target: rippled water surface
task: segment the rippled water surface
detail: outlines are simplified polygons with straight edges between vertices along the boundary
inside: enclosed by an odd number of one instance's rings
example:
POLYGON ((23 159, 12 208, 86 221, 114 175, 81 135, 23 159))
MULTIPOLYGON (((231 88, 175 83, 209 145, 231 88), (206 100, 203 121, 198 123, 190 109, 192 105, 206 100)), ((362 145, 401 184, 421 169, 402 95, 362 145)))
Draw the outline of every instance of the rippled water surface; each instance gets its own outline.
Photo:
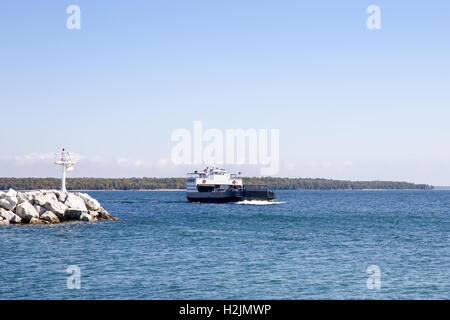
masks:
POLYGON ((450 299, 450 191, 278 191, 278 204, 256 205, 251 203, 231 204, 193 204, 186 202, 184 192, 149 191, 145 192, 90 192, 106 209, 119 218, 118 222, 70 223, 56 225, 0 226, 0 299, 270 299, 450 299), (81 290, 68 290, 66 269, 72 265, 79 266, 81 273, 81 290), (377 290, 368 289, 366 269, 371 265, 379 266, 381 273, 381 288, 377 290))

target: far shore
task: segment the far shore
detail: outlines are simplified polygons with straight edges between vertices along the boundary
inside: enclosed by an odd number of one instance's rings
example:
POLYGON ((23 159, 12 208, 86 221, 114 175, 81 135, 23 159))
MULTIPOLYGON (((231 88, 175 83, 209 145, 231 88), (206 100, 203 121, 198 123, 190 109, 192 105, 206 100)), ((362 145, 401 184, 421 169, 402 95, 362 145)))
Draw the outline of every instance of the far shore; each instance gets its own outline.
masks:
POLYGON ((121 190, 113 189, 107 190, 109 189, 97 190, 93 189, 90 189, 86 190, 68 190, 71 191, 76 192, 85 191, 83 192, 92 191, 186 191, 186 189, 139 189, 121 190))
MULTIPOLYGON (((274 190, 281 191, 336 191, 435 191, 435 190, 413 189, 319 189, 321 190, 315 189, 276 189, 274 190)), ((144 191, 186 191, 186 189, 131 189, 127 190, 107 189, 98 190, 92 189, 79 189, 75 190, 67 190, 70 192, 77 192, 100 191, 109 191, 107 192, 116 191, 131 191, 135 192, 144 191)))
MULTIPOLYGON (((437 189, 274 189, 277 191, 450 191, 450 187, 445 189, 441 188, 437 189)), ((125 190, 113 189, 74 189, 72 190, 66 190, 69 192, 142 192, 155 191, 160 192, 164 191, 171 192, 186 192, 186 189, 129 189, 125 190)), ((26 189, 22 190, 16 190, 22 192, 35 191, 34 189, 26 189)), ((9 190, 0 190, 5 192, 9 190)), ((40 190, 39 188, 35 190, 40 190)))
MULTIPOLYGON (((407 182, 383 181, 362 181, 336 180, 317 178, 290 178, 268 177, 242 177, 247 185, 265 185, 274 190, 335 190, 390 189, 415 189, 426 190, 433 189, 433 186, 424 184, 418 184, 407 182)), ((68 187, 75 191, 83 191, 118 190, 123 191, 127 190, 140 191, 186 191, 186 178, 178 178, 68 178, 66 180, 68 187)), ((0 189, 7 189, 11 188, 17 190, 44 189, 50 190, 51 189, 60 188, 61 184, 60 179, 54 178, 0 178, 0 189)))
MULTIPOLYGON (((115 191, 119 192, 128 191, 134 191, 132 192, 139 191, 186 191, 186 189, 131 189, 127 190, 109 189, 97 189, 99 190, 93 189, 69 189, 66 191, 71 192, 83 192, 104 191, 111 192, 115 191)), ((34 191, 34 189, 25 189, 23 190, 16 190, 21 192, 34 191)), ((9 191, 7 190, 0 190, 1 191, 9 191)), ((36 189, 39 190, 41 189, 36 189)))

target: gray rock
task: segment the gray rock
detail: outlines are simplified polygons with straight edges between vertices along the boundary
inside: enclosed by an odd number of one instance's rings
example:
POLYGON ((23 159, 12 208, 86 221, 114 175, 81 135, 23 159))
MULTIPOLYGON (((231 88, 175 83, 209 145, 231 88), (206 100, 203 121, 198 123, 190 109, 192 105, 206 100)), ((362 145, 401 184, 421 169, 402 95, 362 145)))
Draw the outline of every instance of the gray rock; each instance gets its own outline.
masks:
POLYGON ((64 203, 67 199, 68 193, 66 192, 59 191, 55 191, 55 194, 59 201, 60 202, 64 203))
POLYGON ((0 199, 0 207, 1 207, 7 210, 14 210, 14 209, 18 203, 18 201, 17 197, 11 194, 6 193, 1 196, 4 198, 0 199))
POLYGON ((0 198, 11 197, 17 197, 18 193, 18 192, 11 188, 5 193, 3 191, 2 194, 1 193, 0 198))
POLYGON ((68 207, 64 204, 58 201, 58 199, 54 192, 46 191, 48 192, 38 194, 34 197, 35 207, 38 211, 40 215, 46 212, 46 211, 50 211, 57 215, 60 219, 64 216, 65 212, 68 207), (36 208, 36 205, 41 207, 36 208), (45 209, 40 209, 43 208, 45 209))
POLYGON ((98 220, 117 220, 119 219, 114 217, 102 207, 98 210, 98 220))
POLYGON ((23 193, 19 192, 17 195, 18 204, 20 204, 24 202, 33 202, 33 195, 32 195, 27 192, 28 193, 23 193))
POLYGON ((99 212, 97 211, 89 210, 89 216, 90 214, 93 218, 97 218, 99 216, 99 212))
POLYGON ((80 217, 80 220, 83 221, 94 221, 94 218, 92 217, 87 213, 85 213, 83 212, 80 217))
POLYGON ((39 214, 33 206, 28 202, 25 202, 18 205, 17 205, 16 209, 16 213, 24 222, 28 222, 33 218, 39 219, 39 214))
POLYGON ((14 215, 10 221, 10 223, 19 224, 23 221, 22 220, 18 215, 14 214, 14 215))
POLYGON ((64 216, 64 220, 79 220, 82 214, 85 213, 84 211, 71 209, 67 209, 65 212, 64 216))
POLYGON ((69 193, 66 200, 64 204, 71 210, 77 210, 88 213, 88 210, 82 198, 73 194, 69 193))
POLYGON ((44 221, 37 218, 32 218, 29 222, 29 224, 46 224, 47 222, 48 221, 44 221))
POLYGON ((48 211, 46 212, 40 216, 40 220, 49 221, 47 222, 54 223, 59 223, 60 221, 58 217, 52 212, 50 211, 48 211))
POLYGON ((58 218, 62 218, 64 216, 65 212, 68 208, 66 205, 60 202, 56 201, 57 202, 48 202, 45 204, 45 208, 58 216, 58 218))
POLYGON ((47 194, 42 193, 34 196, 34 203, 43 207, 45 207, 46 204, 52 202, 58 202, 58 199, 57 199, 55 194, 53 193, 45 193, 47 194))
POLYGON ((0 208, 0 217, 9 221, 11 219, 14 214, 14 212, 0 208))
POLYGON ((3 219, 8 221, 11 223, 21 223, 21 218, 13 212, 11 211, 6 210, 2 208, 0 208, 0 215, 3 219))
POLYGON ((77 194, 84 202, 87 208, 87 209, 95 211, 99 210, 101 206, 99 202, 98 201, 87 194, 85 193, 77 193, 77 194))
POLYGON ((42 191, 44 195, 51 194, 55 194, 60 191, 56 190, 56 189, 51 190, 51 189, 49 190, 42 190, 42 191))
POLYGON ((39 215, 40 216, 49 210, 47 210, 47 209, 39 205, 35 204, 34 207, 38 213, 39 215))

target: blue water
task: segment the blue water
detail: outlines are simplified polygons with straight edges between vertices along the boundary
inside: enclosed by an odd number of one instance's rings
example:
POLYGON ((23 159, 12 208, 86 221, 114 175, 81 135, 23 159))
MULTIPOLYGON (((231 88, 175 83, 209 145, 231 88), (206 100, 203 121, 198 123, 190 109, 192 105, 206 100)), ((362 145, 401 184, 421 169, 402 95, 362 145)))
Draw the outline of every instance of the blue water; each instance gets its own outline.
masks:
POLYGON ((184 192, 88 192, 120 220, 94 223, 69 223, 57 225, 0 226, 0 299, 450 299, 450 191, 279 191, 277 200, 282 203, 270 205, 211 204, 191 204, 185 201, 184 192), (81 274, 80 289, 68 289, 66 269, 71 265, 79 266, 81 274), (380 268, 380 290, 368 289, 366 282, 369 275, 366 270, 371 264, 380 268))

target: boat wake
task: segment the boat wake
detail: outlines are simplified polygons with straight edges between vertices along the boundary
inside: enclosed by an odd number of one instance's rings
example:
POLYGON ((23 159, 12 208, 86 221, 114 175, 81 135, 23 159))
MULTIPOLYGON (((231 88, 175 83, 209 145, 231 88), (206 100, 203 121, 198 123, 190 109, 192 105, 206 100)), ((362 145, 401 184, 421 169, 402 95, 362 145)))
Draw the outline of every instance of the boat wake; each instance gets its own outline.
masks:
POLYGON ((285 202, 274 201, 264 200, 242 200, 244 201, 235 202, 235 204, 244 205, 274 205, 287 203, 285 202))

